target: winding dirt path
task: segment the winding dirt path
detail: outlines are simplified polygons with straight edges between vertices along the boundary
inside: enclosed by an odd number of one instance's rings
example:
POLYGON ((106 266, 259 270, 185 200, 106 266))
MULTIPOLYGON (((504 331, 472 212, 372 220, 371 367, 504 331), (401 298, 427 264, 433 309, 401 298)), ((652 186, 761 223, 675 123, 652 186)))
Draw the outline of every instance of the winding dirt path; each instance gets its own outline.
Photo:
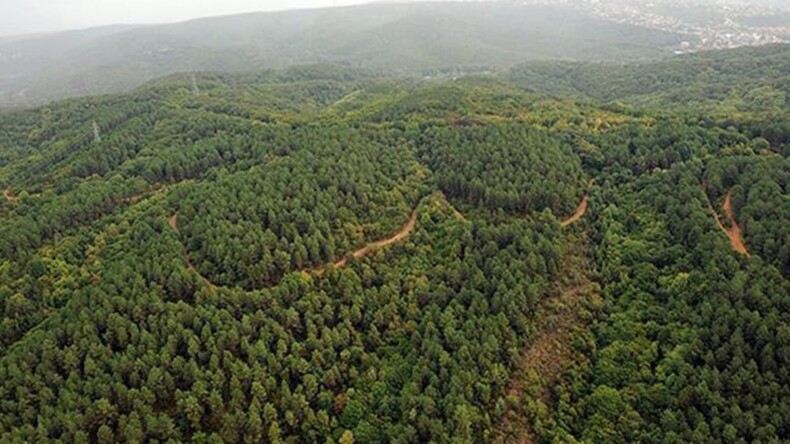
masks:
MULTIPOLYGON (((368 244, 354 251, 350 254, 330 264, 326 264, 311 268, 300 270, 306 274, 314 273, 320 275, 324 273, 329 267, 341 268, 347 265, 349 259, 353 258, 357 259, 368 255, 375 251, 399 242, 405 239, 412 233, 415 228, 418 217, 418 205, 412 212, 410 217, 401 229, 389 237, 368 244)), ((207 284, 210 289, 215 289, 219 287, 204 276, 197 270, 191 262, 188 252, 182 242, 183 251, 182 252, 187 268, 196 274, 207 284)), ((178 234, 180 234, 178 227, 178 214, 176 211, 168 220, 168 226, 178 234)))
POLYGON ((589 201, 589 195, 586 193, 573 215, 567 218, 561 222, 561 227, 566 227, 580 220, 586 213, 588 207, 589 201))
MULTIPOLYGON (((337 260, 330 264, 325 264, 310 268, 301 269, 301 271, 308 274, 313 273, 320 275, 324 273, 329 267, 340 268, 346 266, 351 258, 358 259, 366 256, 380 249, 402 241, 410 235, 415 228, 418 217, 419 204, 414 208, 409 218, 400 230, 388 237, 368 244, 337 260)), ((589 190, 582 200, 574 214, 570 217, 562 222, 563 227, 567 226, 581 219, 584 215, 588 207, 589 197, 589 190)), ((219 287, 207 278, 199 273, 189 259, 188 252, 184 246, 183 255, 188 268, 202 278, 211 289, 219 287)), ((178 227, 178 214, 176 211, 168 220, 168 224, 172 230, 180 234, 178 227)), ((448 204, 452 213, 453 217, 460 221, 465 221, 467 220, 462 213, 448 204)), ((591 180, 587 186, 592 187, 593 181, 591 180)))
POLYGON ((588 183, 588 189, 573 215, 561 221, 561 226, 566 227, 575 223, 582 219, 586 213, 588 208, 589 202, 589 188, 591 188, 594 183, 594 180, 590 180, 588 183))
POLYGON ((730 228, 726 231, 731 242, 733 248, 740 253, 750 257, 750 255, 743 240, 741 227, 739 225, 734 215, 731 202, 731 191, 729 191, 726 196, 722 207, 726 215, 730 221, 730 228))
MULTIPOLYGON (((733 250, 750 258, 750 254, 743 240, 741 227, 739 225, 735 217, 732 207, 731 198, 732 192, 730 189, 726 195, 722 207, 724 213, 729 220, 729 227, 726 227, 722 221, 719 215, 708 198, 708 206, 719 228, 726 234, 730 241, 733 250)), ((705 191, 706 199, 707 197, 707 192, 705 191)))
MULTIPOLYGON (((331 266, 335 268, 341 268, 345 266, 350 258, 358 259, 368 255, 377 250, 401 241, 408 237, 415 228, 418 216, 418 210, 416 207, 412 212, 411 216, 401 229, 390 237, 371 243, 332 263, 331 266)), ((319 274, 325 273, 328 265, 322 265, 311 270, 303 270, 306 272, 313 272, 319 274)))

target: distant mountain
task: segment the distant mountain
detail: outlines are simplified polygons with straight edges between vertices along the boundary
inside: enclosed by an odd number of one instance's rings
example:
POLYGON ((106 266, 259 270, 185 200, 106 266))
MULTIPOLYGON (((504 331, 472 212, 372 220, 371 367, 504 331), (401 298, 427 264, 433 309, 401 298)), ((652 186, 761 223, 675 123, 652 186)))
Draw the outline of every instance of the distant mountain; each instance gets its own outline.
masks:
POLYGON ((530 60, 545 59, 592 60, 628 60, 652 58, 666 54, 689 37, 594 19, 581 13, 553 7, 520 5, 507 2, 498 3, 437 3, 377 4, 340 8, 249 14, 203 19, 175 24, 138 27, 113 27, 16 39, 0 39, 0 107, 29 106, 64 97, 126 91, 154 78, 183 71, 248 71, 316 63, 336 63, 365 68, 423 75, 437 71, 486 70, 509 67, 530 60))
POLYGON ((18 81, 23 77, 33 75, 38 71, 58 62, 65 62, 67 57, 80 48, 102 39, 133 29, 134 26, 119 25, 82 30, 53 33, 45 33, 26 36, 14 36, 0 37, 0 80, 7 81, 18 81))

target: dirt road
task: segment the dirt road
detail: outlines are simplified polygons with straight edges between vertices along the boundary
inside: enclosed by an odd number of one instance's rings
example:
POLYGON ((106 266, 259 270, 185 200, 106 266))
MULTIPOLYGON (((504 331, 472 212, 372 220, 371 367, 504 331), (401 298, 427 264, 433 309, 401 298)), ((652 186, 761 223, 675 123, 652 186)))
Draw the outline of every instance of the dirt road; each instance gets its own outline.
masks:
POLYGON ((750 256, 742 237, 742 231, 734 215, 731 202, 731 190, 726 196, 722 207, 730 222, 730 229, 724 229, 730 239, 732 247, 738 252, 747 256, 750 256))
MULTIPOLYGON (((389 237, 369 244, 353 252, 349 255, 332 263, 331 266, 338 268, 344 267, 347 264, 349 257, 361 258, 377 250, 401 241, 408 237, 415 228, 419 210, 415 208, 405 225, 397 232, 389 237)), ((311 270, 321 275, 326 269, 327 265, 323 265, 311 270)), ((310 270, 304 270, 309 272, 310 270)))
POLYGON ((723 223, 718 213, 708 198, 708 206, 718 226, 726 234, 730 241, 732 248, 739 253, 749 257, 750 255, 742 237, 742 231, 735 217, 732 209, 731 198, 732 191, 729 191, 726 195, 723 203, 722 208, 726 216, 729 220, 730 226, 726 227, 723 223))
POLYGON ((579 221, 585 215, 588 208, 589 202, 589 188, 594 184, 594 180, 590 180, 588 184, 588 190, 585 194, 582 200, 579 204, 575 212, 569 217, 561 221, 561 226, 566 227, 579 221))
MULTIPOLYGON (((341 268, 345 266, 350 258, 361 258, 377 250, 401 241, 407 238, 415 228, 418 217, 418 207, 412 211, 410 218, 400 230, 389 237, 366 245, 354 251, 350 254, 329 265, 335 268, 341 268)), ((213 283, 207 278, 199 273, 190 260, 188 252, 184 246, 183 253, 184 259, 188 268, 199 276, 212 289, 217 288, 217 285, 213 283)), ((168 225, 177 233, 179 233, 178 224, 178 213, 174 213, 168 220, 168 225)), ((324 264, 314 268, 301 270, 306 273, 315 273, 320 275, 326 271, 328 265, 324 264)))
POLYGON ((567 218, 561 222, 561 227, 566 227, 580 220, 585 214, 587 210, 589 202, 589 195, 586 193, 573 215, 567 218))

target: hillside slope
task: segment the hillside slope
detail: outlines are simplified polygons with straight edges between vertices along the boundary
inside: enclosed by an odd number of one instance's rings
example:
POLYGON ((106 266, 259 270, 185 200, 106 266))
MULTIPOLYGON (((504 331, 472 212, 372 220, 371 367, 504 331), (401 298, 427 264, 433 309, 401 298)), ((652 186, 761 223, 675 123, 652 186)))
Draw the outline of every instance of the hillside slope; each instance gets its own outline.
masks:
MULTIPOLYGON (((536 442, 640 443, 697 442, 783 442, 790 433, 790 164, 780 145, 760 134, 775 130, 758 112, 725 120, 548 98, 487 75, 425 81, 389 79, 353 69, 310 67, 251 75, 207 74, 168 76, 128 94, 66 100, 33 110, 0 113, 0 258, 0 442, 495 442, 523 436, 536 442), (752 256, 735 252, 715 216, 727 201, 752 256)), ((755 89, 773 80, 754 78, 755 89)))
POLYGON ((661 107, 668 106, 684 106, 693 103, 696 107, 718 105, 742 98, 745 103, 737 103, 751 111, 764 111, 771 107, 778 108, 786 106, 790 97, 790 45, 773 45, 761 47, 753 47, 676 56, 650 63, 590 63, 547 61, 529 62, 512 69, 505 75, 509 80, 525 87, 559 96, 570 96, 604 102, 623 101, 631 104, 661 107), (744 93, 745 97, 736 97, 738 93, 744 93))
POLYGON ((662 32, 597 20, 569 10, 542 6, 527 6, 504 3, 444 3, 380 4, 352 7, 250 14, 204 19, 175 24, 49 35, 20 40, 0 41, 0 107, 25 106, 63 97, 126 91, 156 77, 183 71, 242 71, 326 62, 393 71, 424 73, 434 70, 491 69, 511 66, 531 59, 623 60, 654 57, 669 53, 684 37, 662 32))

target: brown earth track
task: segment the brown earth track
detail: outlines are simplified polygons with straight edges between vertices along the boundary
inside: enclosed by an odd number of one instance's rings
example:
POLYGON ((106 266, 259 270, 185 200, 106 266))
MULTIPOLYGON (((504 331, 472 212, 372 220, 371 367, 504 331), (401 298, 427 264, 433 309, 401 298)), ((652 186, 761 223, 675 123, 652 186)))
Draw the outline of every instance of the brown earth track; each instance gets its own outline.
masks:
POLYGON ((750 258, 750 254, 743 240, 742 231, 735 217, 732 207, 731 198, 732 192, 730 189, 726 195, 722 206, 725 216, 729 219, 730 227, 725 226, 721 219, 719 214, 713 206, 709 199, 706 190, 705 193, 709 209, 713 216, 717 225, 727 236, 730 241, 731 246, 735 251, 750 258))
MULTIPOLYGON (((358 259, 368 255, 377 250, 401 241, 408 237, 415 228, 418 216, 418 210, 416 207, 412 212, 410 217, 401 229, 390 237, 371 243, 332 263, 331 266, 335 268, 341 268, 345 266, 350 258, 358 259)), ((309 270, 303 270, 306 272, 313 272, 321 275, 327 269, 327 265, 322 265, 309 270)))
MULTIPOLYGON (((329 267, 340 268, 346 266, 350 258, 358 259, 368 255, 375 251, 406 239, 414 231, 418 217, 418 208, 415 208, 412 212, 410 217, 399 231, 388 237, 368 244, 354 251, 350 254, 330 264, 325 264, 315 267, 307 269, 301 271, 308 274, 313 273, 320 275, 324 273, 329 267)), ((213 283, 199 272, 191 262, 185 246, 183 249, 183 256, 188 268, 196 274, 213 290, 219 287, 213 283)), ((168 220, 168 224, 177 234, 180 233, 178 227, 178 214, 176 211, 168 220)))
POLYGON ((589 200, 589 196, 585 195, 576 210, 573 215, 567 218, 561 222, 561 227, 566 227, 580 220, 586 213, 588 206, 589 200))
POLYGON ((460 221, 467 221, 467 220, 463 214, 457 209, 453 207, 452 211, 453 215, 454 218, 460 221))
POLYGON ((173 229, 176 233, 180 233, 178 227, 178 213, 176 212, 168 219, 168 223, 172 230, 173 229))
MULTIPOLYGON (((414 208, 410 217, 401 229, 390 237, 371 243, 355 251, 349 255, 330 264, 336 268, 340 268, 346 265, 350 256, 357 259, 363 257, 377 250, 401 241, 407 238, 415 228, 418 217, 418 206, 414 208)), ((437 193, 440 199, 451 211, 453 216, 456 220, 463 221, 467 220, 463 214, 449 203, 442 193, 437 193)), ((318 274, 325 272, 327 265, 322 265, 311 270, 318 274)), ((309 272, 310 270, 303 270, 309 272)))
POLYGON ((736 251, 749 257, 750 255, 743 240, 741 227, 739 225, 732 210, 731 197, 732 192, 730 190, 726 196, 722 207, 726 215, 730 221, 730 226, 729 230, 726 230, 732 246, 736 251))
POLYGON ((588 184, 588 190, 572 215, 560 222, 562 227, 566 227, 575 223, 582 219, 584 215, 585 215, 589 205, 589 188, 594 184, 594 180, 590 180, 588 184))

